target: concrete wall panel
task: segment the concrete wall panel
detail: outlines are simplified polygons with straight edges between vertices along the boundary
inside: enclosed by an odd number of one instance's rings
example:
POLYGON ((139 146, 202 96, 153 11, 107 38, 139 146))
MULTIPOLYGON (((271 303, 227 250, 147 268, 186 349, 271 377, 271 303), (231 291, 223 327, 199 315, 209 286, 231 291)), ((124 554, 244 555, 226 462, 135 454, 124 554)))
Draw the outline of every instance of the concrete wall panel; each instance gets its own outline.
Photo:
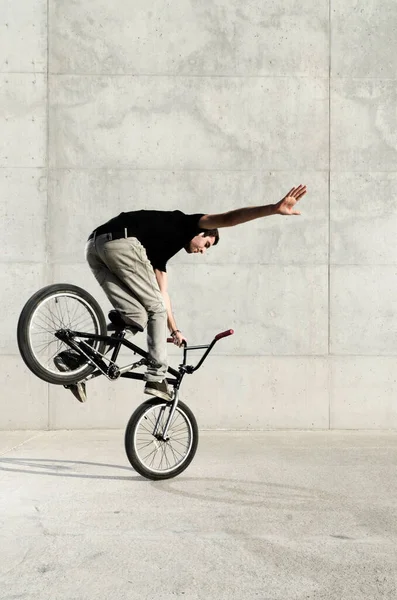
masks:
POLYGON ((45 266, 39 263, 11 263, 0 262, 0 287, 2 294, 2 313, 5 317, 2 324, 2 335, 0 339, 0 354, 19 354, 16 335, 17 329, 17 324, 21 310, 29 298, 46 283, 46 270, 45 266))
POLYGON ((304 12, 297 0, 288 0, 282 3, 266 3, 256 0, 243 4, 235 0, 219 0, 203 3, 181 0, 166 4, 160 0, 148 2, 143 0, 128 3, 118 0, 111 4, 103 0, 88 0, 69 3, 55 0, 50 3, 51 71, 59 73, 149 74, 272 75, 326 76, 328 72, 328 3, 324 1, 306 0, 304 12))
POLYGON ((0 117, 2 133, 0 143, 0 215, 2 226, 2 233, 0 241, 0 280, 2 315, 2 336, 0 344, 0 395, 2 403, 2 417, 0 421, 0 429, 44 429, 48 427, 48 385, 34 376, 25 366, 19 354, 16 336, 18 319, 23 306, 30 296, 47 282, 48 270, 45 264, 47 260, 46 236, 47 194, 46 190, 47 96, 47 1, 15 2, 4 0, 1 6, 0 67, 0 117))
POLYGON ((331 295, 330 308, 331 330, 331 354, 343 354, 381 356, 396 356, 396 340, 397 316, 395 308, 397 304, 397 266, 358 266, 333 266, 331 272, 331 295))
POLYGON ((157 77, 103 77, 52 76, 50 132, 50 167, 63 167, 170 169, 180 168, 189 169, 242 169, 300 169, 313 170, 326 168, 328 164, 328 139, 326 128, 328 121, 328 85, 325 79, 299 78, 157 77))
MULTIPOLYGON (((274 172, 270 173, 252 172, 220 172, 136 170, 92 170, 66 169, 51 171, 49 182, 49 247, 51 262, 69 262, 84 261, 83 248, 88 235, 95 227, 123 211, 145 209, 182 210, 187 213, 223 212, 246 205, 259 205, 264 202, 272 203, 288 192, 291 181, 310 182, 311 195, 302 207, 303 216, 293 219, 271 218, 255 221, 236 229, 222 229, 220 243, 198 261, 205 264, 259 264, 328 264, 328 176, 326 172, 274 172)), ((191 261, 196 258, 181 252, 172 259, 171 268, 180 264, 198 264, 191 261)))
POLYGON ((328 318, 327 313, 327 267, 253 265, 197 267, 193 269, 185 265, 179 267, 169 278, 173 291, 173 305, 179 326, 192 338, 212 339, 214 334, 229 328, 236 329, 236 334, 227 345, 222 343, 222 352, 243 355, 315 355, 327 353, 328 318))
POLYGON ((46 163, 46 139, 47 135, 46 116, 46 100, 47 88, 45 75, 40 74, 0 73, 0 112, 3 116, 2 127, 3 131, 0 143, 0 167, 43 167, 46 163))
POLYGON ((397 103, 397 86, 395 80, 367 79, 341 79, 333 78, 331 85, 331 169, 338 171, 395 171, 397 159, 397 141, 395 108, 397 103))
POLYGON ((45 73, 47 69, 47 0, 30 0, 26 2, 11 0, 2 0, 1 7, 0 66, 0 72, 26 72, 45 73))
POLYGON ((395 25, 397 21, 397 3, 393 0, 376 0, 360 3, 355 0, 332 0, 331 25, 332 39, 331 43, 332 51, 332 75, 353 78, 376 78, 395 79, 397 74, 397 41, 395 33, 395 25))
MULTIPOLYGON (((299 428, 306 429, 329 428, 328 403, 328 369, 326 359, 305 357, 272 357, 210 356, 201 368, 191 376, 185 378, 181 394, 193 409, 200 426, 204 428, 247 429, 299 428)), ((226 346, 229 338, 220 341, 226 346)))
POLYGON ((0 221, 2 225, 1 248, 1 262, 20 262, 27 260, 34 262, 46 262, 46 242, 47 194, 46 188, 47 184, 46 171, 42 169, 12 169, 2 168, 0 172, 0 221))
POLYGON ((396 357, 378 357, 350 356, 350 357, 334 357, 330 363, 331 372, 330 427, 337 429, 397 429, 396 385, 397 381, 395 367, 396 357))
POLYGON ((39 379, 29 371, 22 361, 19 355, 9 355, 1 354, 0 385, 1 411, 0 430, 15 429, 48 429, 48 387, 46 383, 39 379))
POLYGON ((396 173, 376 173, 372 172, 356 173, 342 173, 336 172, 331 175, 331 263, 341 265, 362 265, 373 264, 391 265, 397 263, 397 247, 396 243, 397 221, 396 188, 397 180, 396 173))

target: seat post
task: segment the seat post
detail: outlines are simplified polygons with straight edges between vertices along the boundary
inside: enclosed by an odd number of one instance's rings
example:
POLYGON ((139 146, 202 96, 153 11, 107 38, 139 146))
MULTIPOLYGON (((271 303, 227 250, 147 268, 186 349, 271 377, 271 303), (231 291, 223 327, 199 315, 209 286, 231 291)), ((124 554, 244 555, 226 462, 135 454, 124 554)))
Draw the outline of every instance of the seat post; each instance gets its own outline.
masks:
MULTIPOLYGON (((114 364, 117 359, 122 345, 121 343, 118 343, 115 347, 112 355, 110 360, 111 360, 114 364)), ((113 337, 121 339, 120 340, 125 338, 125 330, 118 330, 120 331, 115 331, 115 334, 110 337, 113 337)))

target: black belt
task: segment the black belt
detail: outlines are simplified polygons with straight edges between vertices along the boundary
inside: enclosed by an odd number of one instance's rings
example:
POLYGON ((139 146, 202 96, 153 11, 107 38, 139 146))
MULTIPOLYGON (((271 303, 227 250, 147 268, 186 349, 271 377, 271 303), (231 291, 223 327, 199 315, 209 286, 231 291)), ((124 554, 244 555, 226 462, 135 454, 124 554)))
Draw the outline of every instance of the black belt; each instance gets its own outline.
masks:
POLYGON ((134 237, 135 237, 135 234, 128 230, 128 228, 126 228, 122 231, 110 232, 93 231, 90 235, 88 239, 89 240, 95 239, 97 237, 101 235, 107 235, 108 237, 108 241, 116 240, 121 238, 134 237))

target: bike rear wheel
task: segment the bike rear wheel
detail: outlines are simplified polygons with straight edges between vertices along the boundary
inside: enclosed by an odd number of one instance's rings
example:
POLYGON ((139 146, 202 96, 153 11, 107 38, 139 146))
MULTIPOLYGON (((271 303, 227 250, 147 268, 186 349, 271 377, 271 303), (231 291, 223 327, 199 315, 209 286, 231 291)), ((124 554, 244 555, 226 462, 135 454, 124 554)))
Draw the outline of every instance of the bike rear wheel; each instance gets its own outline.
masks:
POLYGON ((132 415, 127 426, 125 434, 125 449, 129 460, 134 469, 142 476, 152 480, 168 479, 177 476, 187 468, 193 459, 197 449, 198 441, 198 429, 196 420, 192 412, 183 402, 179 401, 169 427, 166 441, 161 438, 173 404, 157 398, 152 398, 139 406, 132 415))
MULTIPOLYGON (((69 284, 55 284, 44 287, 32 296, 25 305, 18 320, 17 334, 19 350, 26 365, 35 375, 49 383, 67 385, 82 380, 95 370, 95 367, 87 362, 75 369, 62 372, 57 369, 52 360, 61 352, 71 348, 54 335, 59 329, 66 329, 99 335, 107 335, 105 318, 97 301, 87 292, 80 287, 69 284)), ((105 342, 90 341, 91 347, 102 353, 105 347, 105 342)))

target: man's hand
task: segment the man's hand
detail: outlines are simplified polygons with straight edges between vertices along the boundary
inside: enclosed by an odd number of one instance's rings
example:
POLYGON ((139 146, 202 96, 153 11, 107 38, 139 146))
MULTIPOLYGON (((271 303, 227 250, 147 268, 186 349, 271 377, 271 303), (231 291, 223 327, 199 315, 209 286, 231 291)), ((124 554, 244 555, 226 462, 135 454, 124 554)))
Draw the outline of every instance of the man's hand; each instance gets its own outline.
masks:
POLYGON ((180 331, 175 331, 172 335, 173 343, 179 347, 181 347, 185 341, 186 344, 187 342, 187 341, 180 331))
POLYGON ((307 190, 305 185, 300 185, 296 188, 292 188, 285 197, 276 204, 275 205, 275 214, 286 215, 300 215, 301 213, 294 209, 297 202, 305 195, 307 190))

